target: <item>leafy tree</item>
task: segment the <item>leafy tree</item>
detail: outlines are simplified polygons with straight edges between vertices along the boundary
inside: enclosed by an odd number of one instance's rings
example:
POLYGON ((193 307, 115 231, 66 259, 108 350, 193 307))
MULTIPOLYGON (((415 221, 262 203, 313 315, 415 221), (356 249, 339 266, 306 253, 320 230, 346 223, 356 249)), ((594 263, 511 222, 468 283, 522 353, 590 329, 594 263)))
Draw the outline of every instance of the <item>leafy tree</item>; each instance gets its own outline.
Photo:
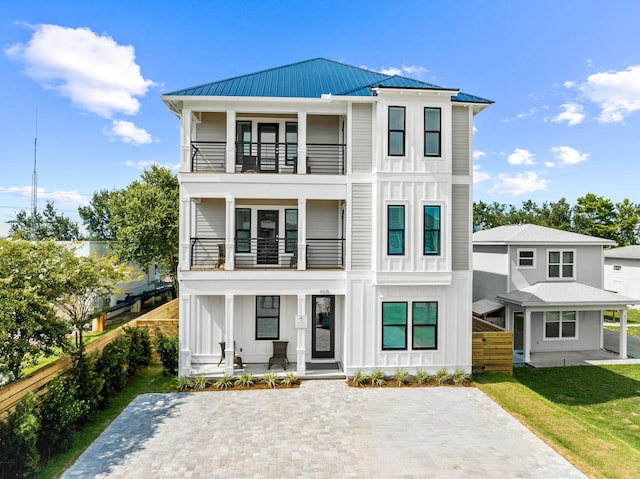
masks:
POLYGON ((104 189, 94 193, 89 206, 80 207, 78 211, 92 240, 112 241, 115 240, 115 234, 110 225, 111 217, 110 207, 109 203, 114 193, 115 192, 104 189))
POLYGON ((7 423, 0 426, 0 445, 4 447, 0 448, 0 477, 7 478, 32 478, 38 469, 40 457, 37 448, 37 442, 40 425, 35 408, 37 400, 34 393, 29 393, 18 403, 14 412, 8 416, 7 423))
POLYGON ((474 229, 479 230, 488 229, 509 224, 508 217, 507 207, 506 205, 495 202, 488 204, 482 201, 480 201, 473 204, 473 213, 474 229))
POLYGON ((67 282, 66 278, 67 272, 61 259, 68 250, 64 247, 52 241, 41 241, 35 242, 16 240, 0 239, 0 375, 10 374, 16 380, 20 375, 22 366, 42 354, 52 354, 57 347, 66 347, 69 328, 63 319, 57 316, 54 305, 62 295, 67 282))
POLYGON ((78 224, 56 211, 54 202, 49 201, 43 211, 36 211, 35 217, 24 210, 20 210, 16 215, 16 219, 12 222, 8 236, 13 239, 23 239, 44 240, 49 239, 63 241, 69 241, 82 239, 78 224))
POLYGON ((640 204, 632 203, 627 199, 622 200, 624 201, 615 204, 616 221, 617 229, 617 235, 616 240, 619 246, 634 245, 640 243, 639 231, 640 233, 640 204))
POLYGON ((544 202, 542 206, 537 209, 537 213, 536 224, 543 226, 569 231, 571 230, 572 224, 572 210, 570 205, 565 198, 561 198, 558 202, 544 202))
POLYGON ((590 193, 577 199, 577 203, 573 209, 574 231, 586 235, 614 240, 617 240, 617 231, 615 206, 611 200, 590 193))
POLYGON ((179 187, 177 177, 170 169, 155 165, 144 171, 140 180, 136 180, 124 189, 113 191, 108 201, 109 225, 115 240, 112 246, 115 252, 122 260, 134 263, 144 269, 150 264, 155 264, 176 277, 178 259, 179 197, 179 187))

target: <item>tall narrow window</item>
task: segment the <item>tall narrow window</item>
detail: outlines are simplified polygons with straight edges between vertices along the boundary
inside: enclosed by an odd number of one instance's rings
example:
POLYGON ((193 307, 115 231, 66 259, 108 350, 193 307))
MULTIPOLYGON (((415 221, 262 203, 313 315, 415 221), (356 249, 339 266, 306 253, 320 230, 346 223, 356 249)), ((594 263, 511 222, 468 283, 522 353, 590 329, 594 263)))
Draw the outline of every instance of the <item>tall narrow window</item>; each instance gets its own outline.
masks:
POLYGON ((247 208, 236 208, 236 253, 246 253, 251 252, 251 245, 250 241, 251 233, 251 210, 247 208))
POLYGON ((437 157, 441 156, 441 108, 424 108, 424 156, 429 157, 437 157))
POLYGON ((285 209, 285 253, 291 253, 295 252, 297 248, 298 232, 298 209, 285 209))
POLYGON ((440 206, 424 206, 424 255, 440 255, 441 249, 441 211, 440 206))
POLYGON ((407 302, 384 302, 382 305, 382 350, 407 350, 407 311, 408 307, 407 302))
POLYGON ((438 306, 437 302, 414 302, 412 305, 412 349, 416 350, 425 349, 437 349, 437 326, 438 306))
POLYGON ((256 340, 275 340, 279 339, 279 322, 280 300, 280 296, 256 296, 256 340))
POLYGON ((298 122, 287 122, 285 128, 286 157, 286 165, 295 165, 297 160, 298 152, 297 154, 298 146, 298 122))
POLYGON ((390 106, 388 112, 388 152, 389 156, 405 156, 405 107, 394 106, 390 106))
POLYGON ((242 165, 244 157, 251 156, 251 121, 236 121, 236 164, 242 165))
POLYGON ((401 256, 405 254, 405 207, 402 205, 388 205, 387 210, 388 210, 387 229, 388 234, 387 239, 387 255, 399 255, 401 256))

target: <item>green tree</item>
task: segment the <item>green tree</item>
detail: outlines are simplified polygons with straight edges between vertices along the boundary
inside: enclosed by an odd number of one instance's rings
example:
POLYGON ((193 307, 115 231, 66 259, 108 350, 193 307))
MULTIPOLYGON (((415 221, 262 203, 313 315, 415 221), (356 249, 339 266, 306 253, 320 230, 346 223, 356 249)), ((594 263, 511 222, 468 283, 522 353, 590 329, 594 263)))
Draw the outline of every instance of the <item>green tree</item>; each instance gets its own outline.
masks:
POLYGON ((559 229, 567 231, 571 231, 572 227, 572 210, 571 205, 567 202, 565 198, 561 198, 558 202, 544 202, 537 212, 538 216, 536 224, 543 226, 559 229))
POLYGON ((508 220, 509 214, 507 205, 494 202, 490 204, 480 201, 479 201, 473 204, 473 212, 474 230, 481 230, 493 228, 507 224, 510 224, 508 220))
POLYGON ((640 219, 640 204, 632 203, 627 199, 624 200, 615 204, 615 209, 617 229, 618 228, 616 240, 619 246, 635 245, 639 243, 640 219))
POLYGON ((113 195, 113 191, 103 189, 93 194, 90 205, 78 208, 78 212, 84 223, 91 239, 94 240, 111 241, 115 240, 115 235, 110 224, 111 218, 110 204, 109 203, 113 195))
POLYGON ((578 198, 573 210, 574 231, 578 233, 607 239, 616 240, 618 235, 617 230, 615 206, 611 200, 590 193, 582 197, 578 198))
POLYGON ((52 354, 57 347, 67 347, 68 326, 63 319, 57 316, 54 306, 62 295, 67 282, 66 278, 67 272, 61 259, 68 250, 64 247, 52 241, 32 241, 0 239, 0 374, 5 375, 9 373, 16 379, 20 376, 22 366, 37 358, 42 354, 52 354))
POLYGON ((178 259, 179 203, 179 187, 177 177, 170 169, 154 165, 149 169, 144 171, 140 180, 134 181, 126 188, 112 192, 108 201, 109 225, 115 240, 112 246, 115 253, 124 261, 134 263, 144 269, 150 264, 155 264, 172 275, 175 281, 178 259))
POLYGON ((70 241, 82 239, 78 224, 67 217, 57 212, 54 205, 54 202, 48 201, 43 211, 36 211, 35 215, 29 214, 24 210, 20 210, 16 215, 16 219, 12 221, 8 236, 13 239, 23 239, 44 240, 49 239, 63 241, 70 241))

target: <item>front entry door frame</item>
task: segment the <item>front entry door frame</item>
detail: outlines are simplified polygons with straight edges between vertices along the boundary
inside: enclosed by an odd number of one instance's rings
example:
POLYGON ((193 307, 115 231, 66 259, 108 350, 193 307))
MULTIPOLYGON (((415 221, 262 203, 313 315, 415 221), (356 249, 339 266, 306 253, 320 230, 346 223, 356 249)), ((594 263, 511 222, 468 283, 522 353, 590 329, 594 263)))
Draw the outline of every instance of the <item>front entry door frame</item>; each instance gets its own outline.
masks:
POLYGON ((312 309, 312 359, 333 359, 335 356, 335 295, 312 295, 312 309))
POLYGON ((277 265, 279 262, 279 241, 278 237, 279 231, 279 210, 257 210, 257 264, 266 265, 273 264, 277 265))
POLYGON ((261 172, 272 172, 277 173, 279 169, 279 124, 275 123, 258 123, 258 158, 259 168, 261 172))

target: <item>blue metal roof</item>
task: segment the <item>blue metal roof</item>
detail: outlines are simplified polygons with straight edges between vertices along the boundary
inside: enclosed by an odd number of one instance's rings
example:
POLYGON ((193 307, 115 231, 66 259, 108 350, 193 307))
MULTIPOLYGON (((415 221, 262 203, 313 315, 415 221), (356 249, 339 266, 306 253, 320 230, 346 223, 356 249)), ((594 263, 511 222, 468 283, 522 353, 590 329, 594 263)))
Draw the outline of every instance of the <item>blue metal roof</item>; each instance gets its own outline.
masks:
MULTIPOLYGON (((374 96, 372 88, 403 88, 439 90, 455 90, 396 75, 389 75, 321 58, 317 58, 241 76, 175 91, 165 95, 174 96, 239 96, 305 98, 319 98, 325 94, 341 96, 374 96)), ((492 103, 494 102, 476 96, 458 93, 451 100, 478 103, 492 103)))

